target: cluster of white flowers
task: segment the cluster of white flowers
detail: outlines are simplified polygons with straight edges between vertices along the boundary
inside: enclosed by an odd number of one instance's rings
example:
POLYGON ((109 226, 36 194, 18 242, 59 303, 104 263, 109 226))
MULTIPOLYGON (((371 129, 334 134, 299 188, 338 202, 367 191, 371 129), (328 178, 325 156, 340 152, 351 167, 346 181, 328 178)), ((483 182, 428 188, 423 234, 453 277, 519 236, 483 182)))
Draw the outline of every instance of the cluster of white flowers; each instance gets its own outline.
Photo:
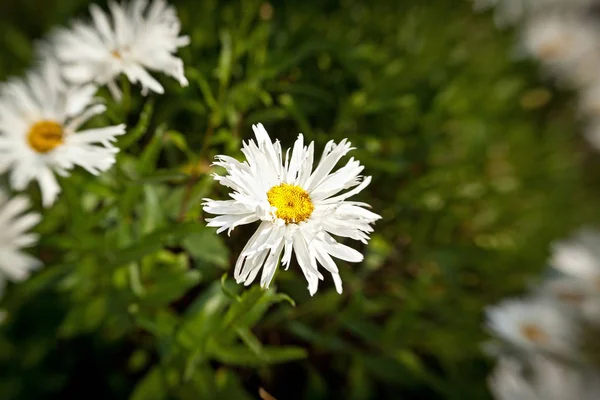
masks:
MULTIPOLYGON (((114 79, 123 74, 133 83, 140 83, 144 96, 150 91, 163 94, 164 88, 147 70, 158 71, 173 77, 183 86, 187 85, 182 60, 175 56, 176 51, 190 42, 188 36, 180 36, 180 22, 175 9, 163 0, 133 0, 128 3, 109 2, 109 14, 96 5, 90 7, 91 20, 73 22, 70 27, 55 29, 39 46, 39 66, 25 77, 11 79, 0 87, 0 174, 8 174, 12 188, 22 192, 33 179, 39 183, 44 208, 52 206, 61 190, 55 174, 66 177, 75 166, 80 166, 95 176, 107 170, 116 162, 116 137, 126 133, 124 124, 92 129, 81 128, 88 120, 106 110, 100 99, 95 97, 99 86, 106 85, 117 102, 122 94, 114 79)), ((289 267, 293 251, 307 280, 310 294, 314 294, 323 276, 316 266, 319 262, 332 276, 336 290, 342 293, 342 281, 333 257, 351 262, 363 261, 362 253, 336 241, 332 235, 354 239, 367 244, 374 223, 380 216, 365 209, 367 204, 345 200, 365 189, 372 178, 359 176, 364 167, 353 159, 333 173, 334 166, 352 149, 349 142, 328 143, 318 164, 313 171, 314 144, 304 145, 303 135, 299 135, 292 152, 284 156, 279 142, 272 142, 263 125, 253 126, 257 142, 249 141, 242 149, 248 161, 243 163, 226 156, 218 156, 215 165, 226 168, 228 175, 215 177, 221 184, 233 189, 232 200, 220 201, 205 199, 204 210, 218 216, 208 220, 208 225, 230 232, 237 226, 261 220, 261 224, 242 252, 235 267, 235 279, 249 285, 262 268, 261 286, 268 288, 281 257, 284 267, 289 267)), ((41 219, 37 213, 24 213, 30 202, 21 195, 11 199, 0 195, 0 283, 5 277, 22 281, 40 263, 20 250, 36 243, 36 236, 26 232, 41 219)))
POLYGON ((490 387, 496 399, 545 399, 556 400, 600 398, 600 371, 597 360, 590 356, 589 339, 595 340, 600 329, 600 233, 584 228, 570 239, 556 243, 553 247, 550 262, 552 268, 548 277, 525 298, 507 300, 487 309, 487 326, 492 334, 499 340, 488 347, 500 360, 490 381, 490 387))
POLYGON ((600 7, 598 0, 475 0, 475 9, 480 10, 495 7, 495 17, 497 24, 502 26, 514 24, 518 26, 521 36, 519 52, 539 60, 545 74, 558 82, 576 90, 579 95, 579 109, 586 124, 584 135, 595 148, 600 149, 600 73, 600 20, 593 11, 594 7, 600 7))
MULTIPOLYGON (((95 97, 100 85, 107 85, 115 97, 120 97, 120 91, 113 80, 122 73, 133 83, 140 82, 143 94, 150 90, 161 94, 165 89, 146 70, 160 71, 177 79, 182 86, 187 84, 183 71, 183 62, 174 55, 178 48, 189 44, 189 38, 179 35, 180 25, 175 9, 163 0, 133 0, 121 3, 109 2, 110 15, 94 4, 89 8, 92 18, 89 22, 75 21, 70 28, 57 29, 40 45, 38 65, 23 77, 16 77, 0 84, 0 174, 7 174, 12 190, 23 191, 33 179, 39 183, 44 208, 52 206, 61 190, 56 175, 66 177, 75 166, 79 166, 95 176, 107 170, 115 163, 118 149, 114 144, 117 136, 125 134, 125 124, 89 129, 82 128, 89 119, 106 111, 102 99, 95 97)), ((4 286, 5 279, 20 281, 28 277, 31 270, 42 264, 22 250, 37 243, 37 235, 28 232, 41 218, 38 213, 27 212, 31 202, 22 194, 10 198, 6 189, 0 191, 0 287, 4 286)))

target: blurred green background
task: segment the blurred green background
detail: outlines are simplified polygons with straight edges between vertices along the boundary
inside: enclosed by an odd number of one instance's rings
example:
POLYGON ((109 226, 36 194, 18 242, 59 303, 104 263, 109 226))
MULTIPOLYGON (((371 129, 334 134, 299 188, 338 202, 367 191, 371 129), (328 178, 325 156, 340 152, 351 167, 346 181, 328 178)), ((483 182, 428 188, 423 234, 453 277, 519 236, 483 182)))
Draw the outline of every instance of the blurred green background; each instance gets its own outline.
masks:
MULTIPOLYGON (((580 137, 571 96, 540 80, 536 64, 510 58, 515 34, 495 30, 489 14, 473 15, 470 2, 453 0, 392 0, 255 1, 173 0, 192 45, 180 51, 191 86, 183 88, 164 76, 166 95, 143 97, 124 80, 124 103, 117 104, 102 90, 110 111, 95 124, 127 122, 131 132, 121 140, 118 165, 98 180, 80 171, 61 181, 63 193, 38 229, 43 238, 34 252, 47 266, 26 283, 11 286, 1 304, 9 314, 0 328, 0 397, 4 399, 271 399, 261 389, 277 399, 486 399, 490 360, 483 355, 479 344, 487 338, 481 325, 484 306, 518 293, 535 280, 546 264, 548 244, 580 226, 598 221, 598 161, 580 137), (209 165, 215 153, 240 157, 239 144, 252 136, 251 124, 259 122, 288 147, 300 131, 320 149, 329 139, 349 138, 373 183, 358 197, 382 216, 369 245, 356 247, 366 255, 360 266, 338 262, 345 287, 339 296, 328 278, 312 299, 297 265, 278 273, 270 291, 237 286, 231 279, 233 262, 256 226, 237 228, 229 238, 203 226, 202 197, 224 198, 227 192, 212 181, 209 165)), ((73 18, 87 18, 88 0, 24 0, 0 4, 0 79, 22 74, 32 63, 34 41, 73 18)), ((33 185, 29 192, 39 206, 39 190, 33 185)))

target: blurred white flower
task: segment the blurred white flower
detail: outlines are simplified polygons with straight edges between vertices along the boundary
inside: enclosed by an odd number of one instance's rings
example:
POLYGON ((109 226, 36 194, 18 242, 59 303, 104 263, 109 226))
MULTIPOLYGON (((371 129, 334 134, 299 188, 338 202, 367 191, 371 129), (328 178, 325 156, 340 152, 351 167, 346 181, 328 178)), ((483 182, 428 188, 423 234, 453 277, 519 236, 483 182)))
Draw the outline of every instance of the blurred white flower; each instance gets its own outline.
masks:
POLYGON ((47 207, 52 205, 60 191, 60 187, 53 172, 66 177, 77 164, 96 176, 112 166, 118 149, 109 143, 118 135, 125 134, 125 126, 121 125, 78 131, 79 127, 93 116, 105 112, 105 106, 96 102, 93 97, 96 92, 95 85, 87 85, 80 87, 71 87, 61 82, 57 64, 48 61, 42 68, 30 73, 25 79, 16 78, 0 86, 0 173, 10 172, 10 182, 12 187, 18 190, 24 190, 30 181, 37 180, 41 189, 43 204, 47 207))
POLYGON ((600 289, 600 233, 588 228, 582 229, 570 238, 553 244, 550 262, 551 266, 560 271, 566 274, 586 282, 600 289))
POLYGON ((0 297, 4 287, 5 279, 16 282, 22 281, 28 278, 31 271, 41 266, 41 263, 36 259, 22 251, 23 248, 29 247, 37 243, 38 235, 27 232, 34 226, 38 224, 41 219, 39 214, 32 212, 27 212, 30 206, 29 200, 23 195, 16 196, 10 200, 4 191, 0 191, 0 297))
POLYGON ((522 362, 508 358, 499 359, 497 366, 489 381, 490 390, 496 400, 595 400, 600 398, 598 374, 594 371, 578 369, 541 355, 535 355, 522 362))
POLYGON ((230 195, 234 200, 218 201, 205 198, 204 209, 207 213, 220 215, 208 220, 208 226, 219 228, 217 233, 260 220, 261 224, 240 254, 235 267, 234 277, 238 283, 250 284, 262 268, 261 286, 268 287, 276 270, 280 257, 283 251, 282 265, 288 268, 293 250, 308 283, 308 288, 311 296, 317 291, 319 279, 324 278, 317 268, 318 262, 332 275, 337 292, 342 293, 342 284, 337 267, 331 256, 350 262, 359 262, 364 259, 361 253, 336 241, 332 235, 351 238, 366 243, 372 230, 371 225, 381 217, 365 209, 368 204, 345 200, 365 189, 372 178, 359 176, 364 167, 352 157, 346 165, 332 173, 333 168, 352 148, 346 139, 336 145, 333 141, 328 142, 317 166, 313 172, 314 144, 304 145, 303 134, 299 135, 291 152, 286 152, 284 157, 279 141, 272 142, 262 124, 253 126, 256 139, 244 144, 242 151, 248 160, 242 163, 228 156, 218 156, 215 164, 226 169, 227 176, 214 175, 217 181, 234 190, 230 195))
POLYGON ((525 15, 526 9, 526 0, 474 0, 474 11, 483 11, 491 8, 495 8, 494 13, 494 21, 498 27, 504 27, 516 23, 525 15))
POLYGON ((532 17, 524 27, 523 36, 523 44, 528 53, 545 63, 550 67, 576 71, 577 63, 591 53, 597 53, 600 49, 596 28, 586 21, 571 14, 557 13, 545 13, 532 17))
POLYGON ((600 324, 600 289, 591 284, 587 281, 571 277, 562 277, 546 280, 538 289, 538 296, 549 298, 569 308, 580 315, 586 321, 593 324, 600 324))
POLYGON ((568 10, 572 11, 581 9, 589 4, 594 0, 473 0, 474 5, 473 8, 477 12, 494 8, 494 21, 498 27, 503 27, 514 24, 528 17, 559 10, 565 11, 568 10))
POLYGON ((524 351, 547 351, 565 356, 576 356, 578 352, 578 328, 572 317, 567 313, 567 309, 561 307, 556 303, 545 299, 531 298, 520 300, 512 299, 503 301, 499 304, 486 309, 487 325, 494 334, 524 351))
POLYGON ((482 11, 494 8, 494 21, 498 27, 504 27, 515 24, 523 19, 543 13, 552 12, 557 12, 561 13, 568 12, 584 12, 586 7, 590 6, 594 0, 474 0, 474 11, 482 11))
POLYGON ((600 150, 600 118, 596 117, 589 120, 583 132, 583 134, 588 143, 597 150, 600 150))
MULTIPOLYGON (((587 116, 590 117, 600 118, 600 80, 595 79, 597 80, 590 82, 590 84, 582 88, 579 101, 579 108, 582 113, 587 116)), ((600 69, 600 62, 598 66, 600 69)))
POLYGON ((162 72, 178 80, 183 87, 189 83, 184 75, 184 66, 182 60, 175 56, 177 49, 189 44, 189 37, 180 35, 180 22, 176 13, 176 9, 164 0, 153 0, 150 5, 147 0, 134 0, 128 3, 109 2, 110 15, 94 3, 90 7, 92 22, 75 21, 70 28, 62 28, 55 31, 45 51, 55 56, 63 65, 63 74, 68 81, 78 84, 94 82, 100 85, 107 84, 115 98, 120 98, 121 93, 114 80, 119 75, 123 73, 133 83, 139 82, 142 87, 142 93, 147 94, 148 90, 163 94, 163 87, 147 70, 162 72))
POLYGON ((498 361, 494 370, 488 381, 491 392, 495 400, 540 400, 534 387, 523 377, 523 366, 519 361, 509 358, 500 358, 498 361))

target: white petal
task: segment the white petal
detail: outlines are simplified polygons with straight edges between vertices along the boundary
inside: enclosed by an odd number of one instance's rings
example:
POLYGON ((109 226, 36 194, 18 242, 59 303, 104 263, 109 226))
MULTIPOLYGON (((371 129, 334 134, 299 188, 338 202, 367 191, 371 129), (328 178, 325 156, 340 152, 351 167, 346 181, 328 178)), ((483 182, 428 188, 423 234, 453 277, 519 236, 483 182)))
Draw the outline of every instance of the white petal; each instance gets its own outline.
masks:
POLYGON ((55 177, 51 171, 47 168, 42 168, 37 174, 37 179, 39 183, 42 195, 42 202, 44 207, 50 207, 55 201, 57 197, 61 190, 59 185, 55 177))

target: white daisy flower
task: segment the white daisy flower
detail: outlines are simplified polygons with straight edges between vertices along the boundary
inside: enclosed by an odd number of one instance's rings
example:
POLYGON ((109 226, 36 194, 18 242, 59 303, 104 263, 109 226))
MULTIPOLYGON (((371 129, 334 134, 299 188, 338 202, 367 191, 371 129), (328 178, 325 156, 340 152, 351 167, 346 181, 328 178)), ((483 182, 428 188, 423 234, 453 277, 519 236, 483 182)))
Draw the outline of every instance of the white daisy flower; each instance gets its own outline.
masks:
POLYGON ((342 293, 342 284, 337 267, 331 256, 350 262, 359 262, 364 259, 361 253, 336 241, 332 235, 351 238, 366 243, 373 229, 370 225, 382 217, 365 209, 367 204, 345 200, 365 189, 372 178, 359 176, 364 167, 352 157, 345 166, 332 173, 333 168, 352 148, 346 139, 336 145, 333 141, 328 142, 320 160, 313 171, 314 142, 305 147, 303 135, 299 135, 290 154, 289 149, 284 156, 279 141, 272 142, 262 124, 252 126, 257 140, 244 143, 242 151, 248 160, 242 163, 228 156, 217 156, 214 164, 226 168, 227 176, 214 175, 216 180, 234 190, 229 196, 234 200, 218 201, 205 198, 204 211, 219 216, 207 220, 209 226, 218 228, 217 233, 233 230, 237 226, 261 220, 260 226, 243 249, 236 263, 234 277, 238 283, 250 284, 262 268, 261 287, 268 287, 273 277, 282 252, 282 265, 288 268, 293 250, 308 283, 308 290, 312 296, 317 290, 319 279, 324 279, 317 267, 318 262, 332 275, 337 292, 342 293))
POLYGON ((36 259, 22 251, 23 248, 27 248, 37 243, 38 235, 27 232, 34 226, 38 224, 41 219, 39 214, 32 212, 27 212, 30 206, 28 198, 22 195, 9 199, 3 191, 0 191, 0 298, 4 285, 5 279, 16 282, 22 281, 28 278, 31 271, 41 266, 41 263, 36 259))
POLYGON ((533 298, 524 300, 506 300, 495 306, 486 309, 487 324, 493 333, 502 339, 525 351, 534 351, 539 350, 548 351, 566 356, 576 355, 578 332, 577 326, 572 319, 560 305, 545 299, 537 299, 533 298))
POLYGON ((113 79, 124 73, 132 83, 141 83, 143 95, 150 90, 157 93, 164 93, 163 86, 147 70, 162 72, 176 79, 183 86, 187 86, 188 82, 184 75, 183 61, 174 55, 178 48, 188 45, 190 41, 188 36, 180 36, 180 22, 176 13, 176 9, 164 0, 154 0, 150 5, 147 0, 134 0, 128 3, 109 2, 110 15, 95 4, 90 5, 91 23, 75 21, 69 29, 63 28, 56 31, 51 38, 48 51, 54 55, 64 66, 63 74, 68 81, 80 84, 94 82, 100 85, 107 84, 115 98, 119 98, 121 93, 113 79))
POLYGON ((591 229, 582 229, 569 239, 555 243, 552 247, 552 251, 550 263, 554 268, 568 275, 584 281, 593 285, 600 290, 600 233, 591 229))
POLYGON ((109 143, 115 140, 115 136, 125 134, 125 126, 121 125, 78 131, 81 126, 93 116, 105 112, 105 106, 94 100, 96 86, 71 87, 61 83, 57 65, 49 62, 40 69, 30 73, 25 79, 14 79, 0 86, 0 173, 10 171, 10 185, 18 190, 24 190, 30 181, 37 180, 41 189, 43 204, 47 207, 53 204, 60 190, 59 185, 53 172, 66 177, 70 170, 78 165, 95 175, 110 168, 115 161, 115 155, 119 150, 109 143))

